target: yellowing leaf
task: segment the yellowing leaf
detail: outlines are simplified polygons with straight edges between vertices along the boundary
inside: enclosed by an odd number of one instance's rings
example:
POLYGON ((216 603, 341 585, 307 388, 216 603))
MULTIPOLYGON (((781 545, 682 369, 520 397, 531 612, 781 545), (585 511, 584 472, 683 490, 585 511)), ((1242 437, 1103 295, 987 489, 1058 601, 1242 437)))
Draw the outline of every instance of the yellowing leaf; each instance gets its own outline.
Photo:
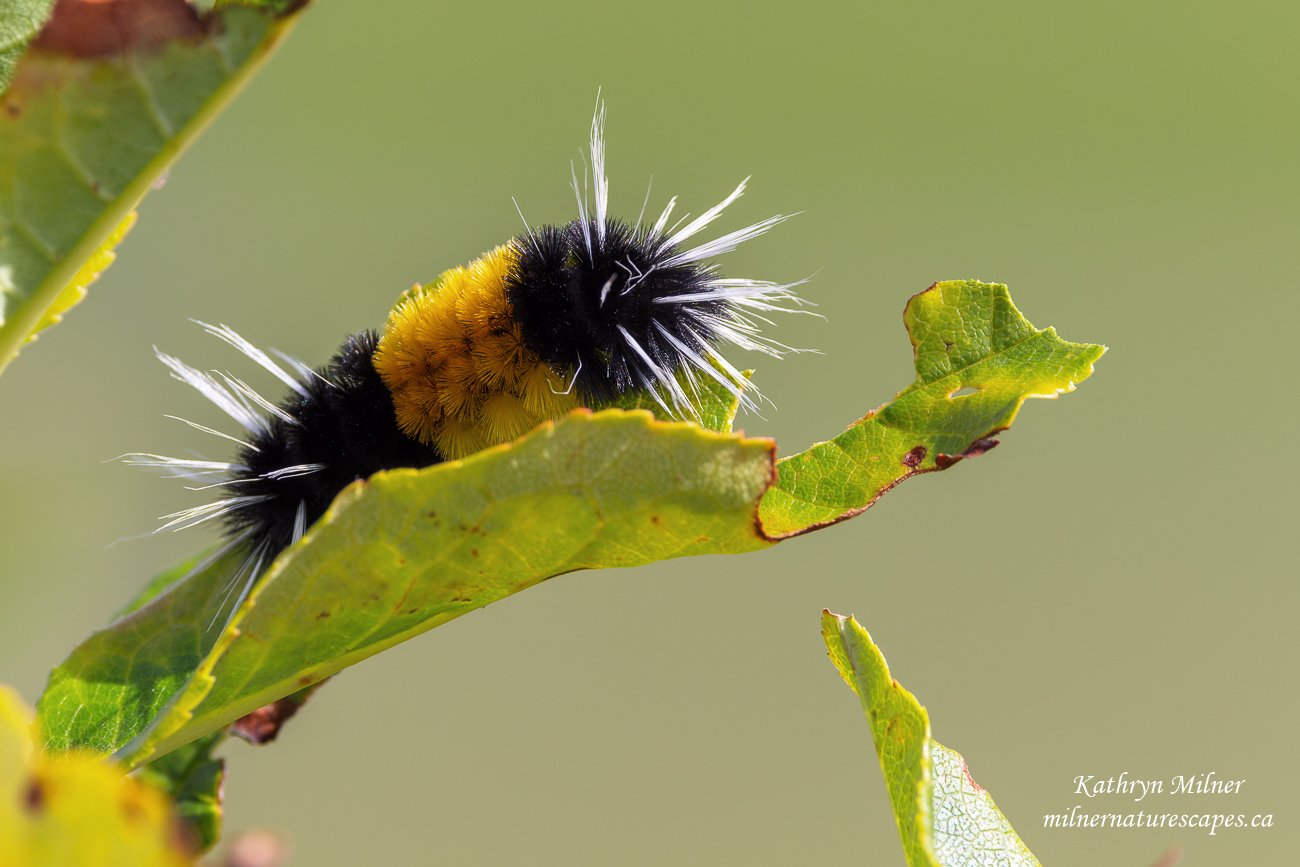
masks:
POLYGON ((106 630, 91 636, 54 674, 39 706, 48 744, 53 749, 79 748, 120 755, 133 764, 158 756, 401 641, 558 574, 580 569, 637 565, 677 556, 750 550, 767 546, 754 520, 758 499, 771 480, 772 442, 704 431, 692 424, 656 422, 647 412, 611 410, 573 414, 504 446, 422 470, 391 470, 349 487, 301 542, 281 556, 229 624, 213 618, 243 554, 232 554, 185 578, 106 630))
POLYGON ((32 748, 30 713, 11 690, 0 686, 0 865, 7 867, 181 867, 192 862, 182 847, 167 799, 155 789, 123 774, 119 766, 74 753, 49 757, 32 748))

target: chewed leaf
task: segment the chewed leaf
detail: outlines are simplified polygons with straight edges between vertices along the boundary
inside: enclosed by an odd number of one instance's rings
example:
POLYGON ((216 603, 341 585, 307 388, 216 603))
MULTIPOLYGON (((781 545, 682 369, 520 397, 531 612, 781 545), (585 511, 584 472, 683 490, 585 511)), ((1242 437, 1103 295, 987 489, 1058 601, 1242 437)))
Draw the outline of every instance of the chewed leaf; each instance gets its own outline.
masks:
POLYGON ((761 518, 766 534, 780 539, 846 519, 870 507, 887 489, 916 474, 945 469, 963 458, 981 454, 997 444, 993 436, 1011 425, 1026 398, 1058 396, 1088 377, 1105 346, 1063 341, 1052 328, 1037 329, 1018 312, 1005 285, 951 280, 935 284, 909 301, 903 314, 914 351, 917 380, 887 404, 871 412, 834 439, 778 462, 778 482, 763 500, 761 518))
MULTIPOLYGON (((726 385, 702 378, 697 384, 703 424, 655 421, 644 411, 626 411, 652 399, 645 395, 629 397, 626 408, 570 415, 507 445, 425 469, 382 472, 345 490, 301 542, 282 554, 230 620, 221 607, 244 555, 237 551, 205 561, 200 557, 153 580, 111 626, 87 639, 53 673, 38 706, 48 747, 116 754, 131 764, 147 761, 253 713, 396 643, 566 571, 635 565, 685 555, 746 552, 859 512, 894 483, 988 448, 988 433, 1008 426, 1026 396, 1055 393, 1086 377, 1102 347, 1062 342, 1051 330, 1037 331, 1015 312, 1004 287, 969 282, 940 285, 912 299, 907 320, 917 352, 918 382, 835 440, 782 461, 774 484, 772 442, 728 434, 736 409, 736 396, 726 385), (949 398, 963 384, 982 389, 978 395, 949 398)), ((249 734, 277 728, 274 709, 249 721, 249 734)))
MULTIPOLYGON (((296 16, 283 17, 253 8, 225 8, 201 17, 182 0, 136 4, 61 3, 35 46, 28 48, 0 100, 0 372, 38 330, 51 325, 84 294, 85 288, 113 259, 112 250, 130 225, 132 211, 150 188, 276 46, 296 16), (138 40, 132 40, 131 15, 141 16, 138 40), (108 26, 96 16, 115 15, 126 15, 108 26)), ((0 58, 3 54, 7 18, 0 26, 0 58)))
POLYGON ((844 680, 858 694, 869 721, 909 867, 981 867, 990 863, 1008 867, 1037 867, 1039 863, 994 803, 989 793, 974 782, 961 755, 932 740, 928 715, 924 707, 892 677, 880 649, 855 619, 823 612, 823 635, 831 658, 844 680))

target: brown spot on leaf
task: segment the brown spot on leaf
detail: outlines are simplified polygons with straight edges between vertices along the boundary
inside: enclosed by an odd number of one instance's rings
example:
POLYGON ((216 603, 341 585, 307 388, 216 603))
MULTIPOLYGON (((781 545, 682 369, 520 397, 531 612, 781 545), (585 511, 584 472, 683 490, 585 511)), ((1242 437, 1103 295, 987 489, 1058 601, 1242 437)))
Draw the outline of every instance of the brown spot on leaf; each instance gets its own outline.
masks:
POLYGON ((927 448, 922 445, 918 445, 907 452, 902 459, 902 465, 909 468, 914 468, 920 465, 927 453, 927 448))
POLYGON ((325 619, 331 616, 331 612, 327 611, 322 611, 314 618, 319 621, 320 620, 325 619))
POLYGON ((184 0, 58 0, 53 13, 35 43, 41 48, 78 57, 98 57, 157 48, 176 39, 191 39, 201 37, 206 30, 196 10, 184 0))
POLYGON ((147 817, 147 813, 141 801, 137 790, 125 789, 122 796, 121 807, 123 816, 128 824, 141 824, 147 817))
POLYGON ((472 548, 470 551, 472 557, 476 558, 479 556, 479 552, 476 548, 472 548))
POLYGON ((966 458, 976 457, 985 453, 998 445, 999 441, 991 436, 975 441, 962 453, 957 455, 937 454, 934 462, 939 470, 945 469, 966 458))
POLYGON ((30 780, 24 795, 23 805, 30 813, 39 813, 43 811, 46 803, 46 788, 40 779, 35 777, 30 780))
POLYGON ((650 518, 651 523, 655 525, 660 525, 660 516, 656 515, 651 515, 650 518))
POLYGON ((962 773, 966 782, 971 788, 977 792, 981 792, 984 791, 982 786, 979 785, 973 778, 971 774, 967 763, 963 757, 962 762, 962 773))

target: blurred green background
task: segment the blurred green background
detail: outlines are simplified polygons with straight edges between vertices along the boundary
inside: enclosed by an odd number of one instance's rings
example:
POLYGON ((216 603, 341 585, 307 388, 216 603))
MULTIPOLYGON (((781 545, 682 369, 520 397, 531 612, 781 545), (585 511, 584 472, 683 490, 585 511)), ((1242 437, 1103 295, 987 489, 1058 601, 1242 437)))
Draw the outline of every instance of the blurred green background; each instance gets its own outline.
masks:
POLYGON ((294 864, 800 864, 828 858, 860 864, 903 863, 884 787, 858 703, 827 662, 817 627, 821 608, 855 613, 885 649, 896 676, 930 708, 936 738, 959 751, 1046 865, 1148 865, 1171 843, 1186 849, 1185 865, 1285 863, 1297 847, 1295 503, 1295 359, 1299 7, 1276 2, 684 3, 417 4, 318 2, 276 59, 147 199, 119 261, 66 323, 40 337, 0 381, 0 676, 34 701, 49 669, 156 570, 205 544, 200 532, 121 542, 194 499, 177 485, 102 460, 136 449, 175 454, 212 445, 162 414, 216 420, 151 357, 151 343, 207 367, 239 361, 186 319, 227 322, 252 339, 321 362, 348 331, 380 324, 395 295, 519 231, 512 194, 535 223, 571 219, 567 164, 584 140, 597 86, 608 100, 612 211, 634 217, 653 173, 652 210, 674 193, 696 214, 752 173, 751 192, 729 213, 728 229, 779 211, 803 215, 726 259, 727 274, 787 280, 817 272, 807 291, 827 319, 781 322, 780 339, 825 353, 752 363, 778 410, 742 421, 790 453, 831 435, 912 379, 901 311, 907 297, 940 278, 1006 281, 1031 321, 1111 348, 1092 380, 1058 403, 1032 402, 995 453, 899 487, 865 517, 760 554, 568 575, 445 626, 341 674, 269 748, 230 745, 229 829, 275 828, 292 839, 294 864), (1041 816, 1078 804, 1091 811, 1275 813, 1273 830, 1044 830, 1041 816), (1073 793, 1076 774, 1160 778, 1211 771, 1246 782, 1240 796, 1089 801, 1073 793))

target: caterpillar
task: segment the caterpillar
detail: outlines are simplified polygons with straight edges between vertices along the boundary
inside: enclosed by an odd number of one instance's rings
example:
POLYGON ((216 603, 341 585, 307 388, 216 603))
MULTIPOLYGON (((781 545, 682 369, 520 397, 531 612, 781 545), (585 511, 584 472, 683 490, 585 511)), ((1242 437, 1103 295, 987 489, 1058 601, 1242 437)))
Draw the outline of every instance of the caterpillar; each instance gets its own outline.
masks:
POLYGON ((579 216, 565 225, 530 226, 515 202, 526 231, 469 263, 405 292, 392 310, 382 333, 362 331, 347 337, 330 362, 315 369, 284 353, 262 351, 226 325, 195 323, 273 376, 288 392, 277 404, 228 371, 201 371, 154 347, 156 355, 176 379, 190 385, 240 427, 238 436, 185 419, 177 420, 235 445, 235 458, 220 462, 137 452, 123 457, 125 463, 157 469, 222 494, 210 502, 165 515, 158 530, 181 530, 214 521, 224 524, 225 540, 218 553, 244 549, 242 564, 225 587, 214 622, 233 595, 236 611, 264 568, 284 549, 297 541, 347 484, 386 469, 429 466, 516 438, 539 423, 580 407, 597 407, 634 389, 647 393, 665 418, 698 419, 698 387, 704 376, 724 386, 749 411, 761 395, 719 349, 725 345, 778 357, 795 350, 760 334, 770 312, 798 312, 806 302, 794 291, 801 284, 722 277, 714 260, 789 219, 780 214, 702 242, 694 240, 745 192, 748 177, 717 205, 669 225, 678 200, 673 196, 653 223, 643 223, 649 190, 634 224, 609 216, 605 157, 605 106, 598 96, 581 185, 572 163, 569 177, 579 216))

